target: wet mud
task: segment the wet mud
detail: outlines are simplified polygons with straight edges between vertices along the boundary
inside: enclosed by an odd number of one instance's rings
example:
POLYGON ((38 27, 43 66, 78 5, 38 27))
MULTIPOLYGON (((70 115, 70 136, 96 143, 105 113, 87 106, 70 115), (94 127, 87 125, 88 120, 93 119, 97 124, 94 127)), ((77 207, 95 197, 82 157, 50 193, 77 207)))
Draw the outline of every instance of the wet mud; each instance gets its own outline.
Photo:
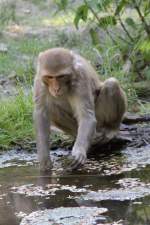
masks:
POLYGON ((142 147, 125 147, 121 149, 117 148, 110 152, 100 153, 100 149, 97 149, 97 154, 91 154, 85 166, 77 171, 67 172, 64 167, 64 161, 70 153, 68 150, 62 149, 51 151, 51 156, 54 163, 54 166, 51 172, 44 174, 40 173, 38 167, 37 156, 35 152, 28 153, 22 150, 13 150, 0 153, 0 225, 82 225, 104 224, 123 225, 150 225, 150 144, 142 147))

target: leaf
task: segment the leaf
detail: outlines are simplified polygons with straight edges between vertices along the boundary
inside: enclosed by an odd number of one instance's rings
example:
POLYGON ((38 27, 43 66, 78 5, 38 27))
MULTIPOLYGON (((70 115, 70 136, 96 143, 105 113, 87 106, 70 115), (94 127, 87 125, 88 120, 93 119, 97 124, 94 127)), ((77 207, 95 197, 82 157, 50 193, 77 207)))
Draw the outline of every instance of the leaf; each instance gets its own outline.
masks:
POLYGON ((107 16, 105 17, 101 17, 99 20, 99 26, 105 28, 109 26, 110 24, 112 26, 117 24, 117 22, 114 16, 107 16))
POLYGON ((91 28, 89 32, 90 32, 90 34, 92 41, 93 45, 97 46, 98 44, 99 46, 99 38, 98 34, 95 29, 91 28))
POLYGON ((138 48, 142 51, 145 52, 149 52, 150 54, 150 40, 148 39, 143 41, 139 44, 138 48))
POLYGON ((119 13, 124 9, 122 8, 126 8, 124 7, 128 4, 128 0, 121 0, 117 6, 115 13, 115 15, 121 14, 119 13))
POLYGON ((87 19, 88 13, 88 9, 87 5, 83 4, 85 5, 81 5, 81 6, 77 8, 76 15, 74 21, 74 23, 77 29, 78 29, 78 25, 80 20, 86 21, 87 19))
POLYGON ((150 39, 146 38, 148 39, 142 40, 141 40, 137 47, 142 53, 142 56, 144 59, 145 60, 148 62, 149 62, 150 56, 150 39))
POLYGON ((97 0, 87 0, 86 3, 87 6, 92 8, 95 9, 97 8, 97 0))
POLYGON ((148 67, 146 67, 143 72, 147 79, 150 80, 150 68, 148 67))
POLYGON ((65 10, 68 4, 68 0, 55 0, 55 2, 57 5, 60 11, 61 10, 65 10))
POLYGON ((130 26, 133 28, 137 27, 136 26, 135 22, 134 21, 131 17, 127 17, 129 18, 126 18, 125 22, 130 26))
POLYGON ((143 3, 144 16, 145 15, 146 16, 150 14, 150 1, 147 1, 143 3))
POLYGON ((98 0, 97 2, 97 6, 100 10, 107 9, 108 6, 114 2, 111 0, 105 0, 101 1, 103 0, 98 0))

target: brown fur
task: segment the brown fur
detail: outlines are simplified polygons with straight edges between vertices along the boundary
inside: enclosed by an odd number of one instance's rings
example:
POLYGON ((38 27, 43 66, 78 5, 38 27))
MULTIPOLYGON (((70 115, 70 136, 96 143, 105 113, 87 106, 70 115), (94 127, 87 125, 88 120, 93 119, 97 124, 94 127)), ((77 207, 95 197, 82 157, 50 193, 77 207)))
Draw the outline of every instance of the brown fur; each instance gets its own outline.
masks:
POLYGON ((75 168, 79 165, 84 163, 86 159, 88 149, 93 142, 98 140, 104 142, 106 142, 113 138, 118 130, 124 113, 126 109, 126 97, 118 82, 115 78, 110 78, 103 82, 100 81, 96 72, 89 62, 85 59, 69 50, 61 48, 53 48, 39 54, 37 70, 34 85, 35 109, 34 114, 37 133, 37 145, 38 153, 41 169, 45 170, 52 166, 51 165, 49 157, 49 147, 48 143, 49 135, 49 125, 51 123, 68 133, 76 137, 76 140, 72 151, 72 155, 74 159, 72 163, 72 167, 75 168))

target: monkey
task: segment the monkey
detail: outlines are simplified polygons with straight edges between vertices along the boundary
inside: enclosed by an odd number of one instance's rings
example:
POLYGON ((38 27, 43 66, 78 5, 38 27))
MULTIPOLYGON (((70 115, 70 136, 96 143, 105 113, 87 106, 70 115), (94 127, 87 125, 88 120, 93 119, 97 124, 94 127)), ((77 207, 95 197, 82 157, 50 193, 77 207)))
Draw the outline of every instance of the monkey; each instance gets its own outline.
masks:
POLYGON ((59 47, 57 48, 52 48, 39 53, 37 61, 37 69, 34 81, 34 117, 36 133, 36 137, 38 157, 41 172, 52 168, 52 163, 49 154, 49 143, 50 127, 53 125, 76 138, 71 153, 72 157, 71 168, 75 169, 82 165, 86 162, 88 150, 94 141, 106 142, 110 141, 117 133, 124 114, 127 107, 127 98, 117 79, 111 77, 102 82, 99 78, 99 76, 94 68, 88 60, 68 49, 59 47))

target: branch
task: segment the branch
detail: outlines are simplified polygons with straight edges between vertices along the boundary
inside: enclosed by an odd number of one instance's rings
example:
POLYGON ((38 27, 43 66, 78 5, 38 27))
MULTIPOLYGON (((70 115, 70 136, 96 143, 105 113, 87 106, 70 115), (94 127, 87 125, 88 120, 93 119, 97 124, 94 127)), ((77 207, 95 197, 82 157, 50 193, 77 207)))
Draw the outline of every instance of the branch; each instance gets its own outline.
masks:
POLYGON ((150 30, 149 26, 146 21, 143 15, 142 14, 140 9, 138 5, 137 4, 136 0, 133 0, 134 4, 135 4, 135 8, 144 26, 147 34, 150 38, 150 30))
POLYGON ((121 25, 123 29, 131 41, 133 42, 134 40, 126 28, 124 24, 121 19, 120 15, 119 14, 118 18, 121 25))
MULTIPOLYGON (((100 19, 97 14, 93 9, 88 3, 86 0, 84 0, 84 2, 92 13, 98 22, 99 23, 100 23, 100 19)), ((108 30, 107 31, 107 27, 105 30, 108 35, 114 44, 117 45, 117 43, 110 34, 108 30)))
POLYGON ((112 41, 115 45, 119 45, 117 43, 111 35, 107 28, 105 30, 108 35, 112 41))
POLYGON ((124 42, 130 45, 132 44, 121 36, 117 35, 117 33, 115 33, 115 36, 124 42))

